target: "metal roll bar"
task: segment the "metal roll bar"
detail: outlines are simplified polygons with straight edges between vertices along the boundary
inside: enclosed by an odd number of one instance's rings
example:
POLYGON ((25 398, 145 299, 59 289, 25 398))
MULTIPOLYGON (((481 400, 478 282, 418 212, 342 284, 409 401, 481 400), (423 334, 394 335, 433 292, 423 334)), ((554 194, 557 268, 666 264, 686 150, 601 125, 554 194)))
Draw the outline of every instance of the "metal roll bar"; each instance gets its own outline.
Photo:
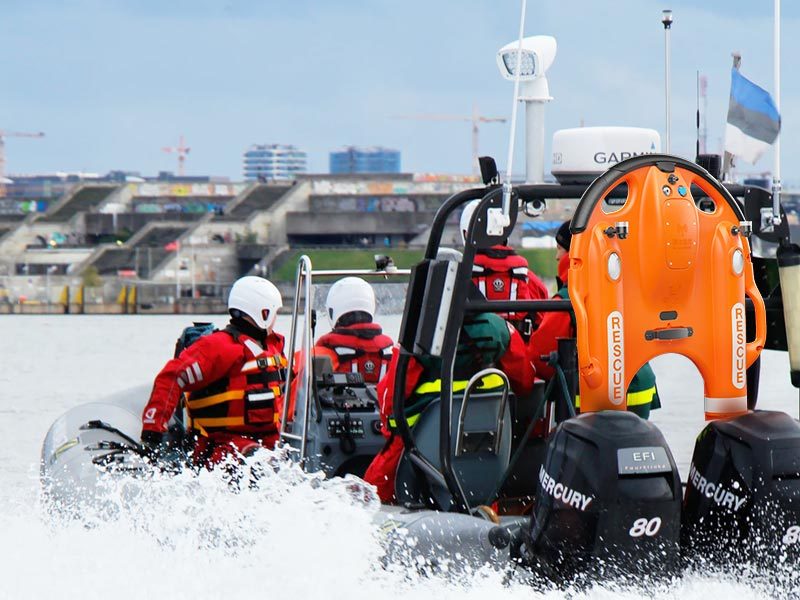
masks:
MULTIPOLYGON (((412 463, 420 470, 434 475, 434 480, 445 482, 452 497, 455 510, 469 511, 467 499, 450 462, 451 448, 452 380, 458 336, 465 314, 480 312, 573 312, 570 300, 531 300, 499 301, 468 299, 467 281, 471 280, 475 252, 478 247, 489 247, 497 242, 483 231, 473 231, 477 216, 484 213, 489 205, 497 207, 497 201, 502 195, 502 189, 498 184, 485 187, 465 190, 453 195, 442 204, 434 217, 422 264, 436 259, 445 226, 453 212, 472 200, 483 200, 473 215, 461 263, 458 268, 453 294, 455 299, 448 314, 445 338, 442 345, 441 364, 440 471, 419 453, 405 414, 405 387, 409 361, 416 351, 415 342, 420 322, 414 315, 420 312, 426 286, 424 281, 412 282, 399 337, 401 347, 396 368, 393 416, 412 463)), ((549 184, 519 185, 513 187, 510 221, 507 232, 515 225, 518 204, 543 199, 580 199, 590 185, 571 185, 549 184)), ((741 198, 748 188, 739 185, 723 184, 724 193, 741 198)), ((610 191, 605 198, 624 198, 628 194, 622 187, 610 191)), ((696 197, 703 197, 707 193, 693 187, 692 194, 696 197)))

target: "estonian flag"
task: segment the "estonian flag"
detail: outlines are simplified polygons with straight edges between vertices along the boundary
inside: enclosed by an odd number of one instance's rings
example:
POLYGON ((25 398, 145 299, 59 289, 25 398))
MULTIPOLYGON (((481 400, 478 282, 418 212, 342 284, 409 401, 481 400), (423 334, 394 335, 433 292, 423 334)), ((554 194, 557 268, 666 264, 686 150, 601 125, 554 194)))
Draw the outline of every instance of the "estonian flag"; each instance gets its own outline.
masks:
POLYGON ((732 79, 729 109, 727 118, 725 151, 751 163, 755 163, 775 140, 779 134, 781 122, 779 113, 773 100, 768 92, 742 76, 735 67, 732 71, 732 79))

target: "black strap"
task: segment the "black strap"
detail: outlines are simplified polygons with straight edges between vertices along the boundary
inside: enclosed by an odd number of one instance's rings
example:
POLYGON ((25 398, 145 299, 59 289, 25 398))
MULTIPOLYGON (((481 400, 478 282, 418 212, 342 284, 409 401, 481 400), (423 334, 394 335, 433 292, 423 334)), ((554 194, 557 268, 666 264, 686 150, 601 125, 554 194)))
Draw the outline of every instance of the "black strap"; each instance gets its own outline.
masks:
POLYGON ((503 259, 516 254, 516 253, 513 249, 499 248, 490 248, 486 249, 477 249, 476 254, 480 255, 484 255, 490 258, 497 259, 503 259))
POLYGON ((361 339, 370 340, 382 334, 382 330, 380 327, 372 328, 359 328, 337 327, 331 330, 334 334, 349 336, 361 339))

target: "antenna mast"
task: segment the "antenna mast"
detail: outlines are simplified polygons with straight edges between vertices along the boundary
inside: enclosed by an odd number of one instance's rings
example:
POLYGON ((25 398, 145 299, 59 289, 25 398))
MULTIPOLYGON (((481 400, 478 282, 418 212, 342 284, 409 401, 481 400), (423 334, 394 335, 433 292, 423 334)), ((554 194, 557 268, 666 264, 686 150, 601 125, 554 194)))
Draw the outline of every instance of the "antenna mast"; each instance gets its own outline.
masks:
POLYGON ((700 146, 700 154, 707 154, 707 142, 708 138, 707 121, 708 106, 707 89, 708 83, 707 76, 702 74, 699 76, 700 114, 699 136, 700 146))

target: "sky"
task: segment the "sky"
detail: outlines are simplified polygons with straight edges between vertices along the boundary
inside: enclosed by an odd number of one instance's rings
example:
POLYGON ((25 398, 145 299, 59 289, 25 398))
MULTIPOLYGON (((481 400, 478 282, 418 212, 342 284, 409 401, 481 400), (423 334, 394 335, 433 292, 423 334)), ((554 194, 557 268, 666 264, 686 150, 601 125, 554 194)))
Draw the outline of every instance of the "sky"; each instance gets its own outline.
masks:
MULTIPOLYGON (((104 173, 115 168, 154 176, 160 170, 176 170, 176 156, 161 151, 184 135, 191 152, 186 160, 186 174, 206 174, 241 179, 242 152, 253 143, 293 143, 308 152, 310 172, 327 172, 329 152, 345 145, 379 145, 401 150, 404 172, 469 173, 471 157, 471 128, 468 122, 397 119, 401 115, 435 114, 470 115, 474 104, 487 117, 511 117, 513 83, 500 78, 495 52, 518 35, 521 0, 75 0, 0 0, 0 130, 46 132, 44 139, 6 138, 7 172, 11 174, 77 171, 104 173)), ((566 127, 605 125, 641 126, 664 131, 664 35, 660 11, 672 8, 672 151, 682 156, 694 157, 697 71, 708 76, 708 150, 721 150, 730 84, 731 51, 743 53, 742 74, 773 92, 772 2, 745 0, 529 0, 524 34, 556 36, 559 51, 548 74, 552 102, 546 107, 547 158, 553 132, 566 127)), ((800 56, 800 2, 784 2, 782 25, 782 169, 784 180, 800 182, 800 77, 792 57, 800 56)), ((487 123, 480 128, 480 152, 494 156, 502 170, 506 164, 510 124, 487 123)), ((520 121, 514 171, 524 171, 523 127, 520 121)), ((756 173, 772 169, 771 152, 754 166, 742 165, 742 171, 756 173)))

